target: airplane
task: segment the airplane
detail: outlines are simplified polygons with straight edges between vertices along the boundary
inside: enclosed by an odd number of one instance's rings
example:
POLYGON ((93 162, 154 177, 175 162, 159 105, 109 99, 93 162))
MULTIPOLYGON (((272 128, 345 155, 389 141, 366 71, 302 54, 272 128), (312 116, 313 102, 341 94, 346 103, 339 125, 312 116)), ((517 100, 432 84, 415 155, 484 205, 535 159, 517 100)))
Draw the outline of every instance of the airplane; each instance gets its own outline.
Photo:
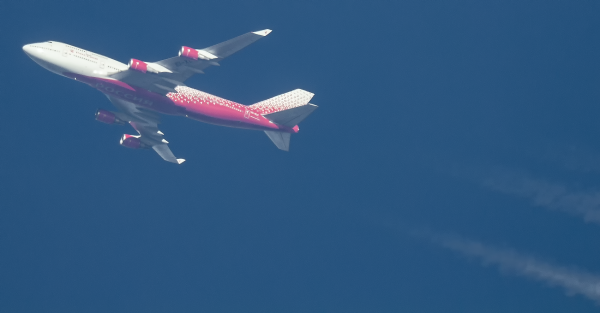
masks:
POLYGON ((317 106, 309 102, 315 94, 301 89, 297 89, 251 105, 244 105, 209 94, 186 86, 184 82, 195 74, 203 74, 205 69, 211 66, 219 66, 220 61, 269 34, 272 30, 267 29, 259 31, 250 32, 218 44, 202 49, 196 49, 185 46, 181 47, 178 56, 155 62, 145 62, 132 58, 127 65, 104 56, 68 44, 52 41, 29 44, 22 47, 24 51, 33 61, 51 72, 86 84, 102 92, 118 110, 114 111, 98 109, 95 115, 96 120, 103 123, 122 125, 128 123, 137 131, 137 135, 124 134, 120 140, 120 145, 134 149, 152 149, 167 162, 182 164, 186 159, 176 158, 168 146, 168 141, 163 138, 164 134, 158 128, 161 114, 181 116, 203 122, 222 126, 263 131, 280 150, 289 151, 290 135, 299 132, 298 124, 314 111, 317 106))

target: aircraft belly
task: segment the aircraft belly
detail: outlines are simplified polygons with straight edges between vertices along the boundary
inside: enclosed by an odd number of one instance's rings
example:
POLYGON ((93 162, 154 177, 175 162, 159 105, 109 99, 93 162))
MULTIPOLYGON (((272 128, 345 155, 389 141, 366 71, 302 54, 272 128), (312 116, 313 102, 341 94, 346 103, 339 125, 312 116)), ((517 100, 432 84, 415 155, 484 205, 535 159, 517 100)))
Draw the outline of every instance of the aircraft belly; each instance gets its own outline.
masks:
POLYGON ((171 99, 175 104, 185 110, 185 114, 189 117, 196 120, 212 124, 230 127, 263 130, 274 130, 279 129, 277 125, 271 123, 266 119, 257 113, 249 110, 247 106, 206 93, 198 90, 183 86, 176 87, 177 93, 170 93, 166 96, 171 99))
POLYGON ((255 130, 276 130, 278 127, 273 128, 244 122, 237 120, 228 120, 202 114, 198 112, 189 111, 186 113, 186 117, 202 122, 210 124, 228 127, 255 130))
POLYGON ((189 103, 180 103, 179 101, 175 101, 176 105, 181 105, 185 108, 187 116, 193 119, 207 123, 229 127, 262 130, 270 130, 277 129, 277 126, 273 124, 269 125, 261 125, 260 120, 254 121, 244 117, 246 113, 240 108, 234 108, 209 102, 199 103, 193 103, 193 100, 189 103))
POLYGON ((107 95, 121 99, 135 104, 146 109, 169 115, 182 115, 180 108, 175 105, 166 97, 144 90, 138 90, 132 91, 117 85, 112 86, 102 82, 97 82, 93 87, 107 95))
POLYGON ((193 97, 180 93, 170 93, 165 96, 137 87, 129 85, 117 80, 71 73, 64 73, 64 75, 85 83, 109 96, 133 103, 143 108, 164 114, 173 115, 184 115, 195 120, 211 124, 229 127, 259 130, 276 130, 285 131, 255 112, 248 110, 246 106, 224 99, 220 98, 186 87, 186 91, 190 90, 199 93, 202 97, 193 97))
POLYGON ((65 76, 70 77, 87 84, 105 94, 137 105, 146 109, 169 115, 183 115, 183 112, 180 107, 176 106, 169 98, 146 90, 141 88, 131 86, 117 80, 82 75, 71 73, 65 73, 65 76))

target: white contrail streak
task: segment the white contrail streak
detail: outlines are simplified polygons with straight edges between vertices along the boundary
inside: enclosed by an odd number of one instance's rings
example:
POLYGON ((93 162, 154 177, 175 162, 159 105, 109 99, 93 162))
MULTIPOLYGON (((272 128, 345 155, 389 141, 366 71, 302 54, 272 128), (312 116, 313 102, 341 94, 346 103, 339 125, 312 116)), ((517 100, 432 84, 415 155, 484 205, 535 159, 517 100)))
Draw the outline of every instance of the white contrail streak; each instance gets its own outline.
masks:
POLYGON ((530 199, 534 205, 578 215, 583 215, 585 222, 592 222, 600 224, 600 191, 578 192, 569 190, 563 185, 552 183, 542 180, 532 178, 526 175, 505 172, 504 174, 489 177, 483 181, 483 185, 493 190, 530 199))
POLYGON ((565 289, 568 295, 580 294, 600 304, 600 276, 582 271, 553 265, 536 259, 530 256, 523 255, 509 249, 502 249, 490 246, 474 241, 455 236, 449 236, 430 234, 426 235, 435 243, 441 246, 461 253, 467 256, 479 258, 485 264, 492 264, 497 265, 502 269, 546 283, 552 286, 559 286, 565 289))

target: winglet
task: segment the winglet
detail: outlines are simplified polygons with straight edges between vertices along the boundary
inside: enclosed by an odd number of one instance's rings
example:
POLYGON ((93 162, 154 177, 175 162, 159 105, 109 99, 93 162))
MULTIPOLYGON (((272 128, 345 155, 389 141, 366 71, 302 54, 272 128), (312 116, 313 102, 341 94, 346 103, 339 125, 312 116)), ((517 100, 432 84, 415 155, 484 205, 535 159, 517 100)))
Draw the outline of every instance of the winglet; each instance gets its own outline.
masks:
POLYGON ((272 30, 268 29, 263 30, 254 32, 252 33, 263 36, 267 36, 268 34, 272 32, 272 30))
POLYGON ((177 163, 179 164, 183 164, 181 163, 185 162, 185 159, 177 159, 177 163))

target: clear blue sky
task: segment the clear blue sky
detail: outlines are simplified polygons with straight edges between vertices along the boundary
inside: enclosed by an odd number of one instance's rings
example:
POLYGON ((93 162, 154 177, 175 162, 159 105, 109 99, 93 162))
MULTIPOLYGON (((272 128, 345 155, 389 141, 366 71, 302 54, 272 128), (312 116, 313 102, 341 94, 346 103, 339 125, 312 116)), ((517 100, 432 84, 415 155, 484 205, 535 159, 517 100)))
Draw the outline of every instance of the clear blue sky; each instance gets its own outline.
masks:
POLYGON ((10 1, 0 1, 0 43, 2 54, 0 137, 3 146, 0 156, 0 312, 595 312, 599 308, 593 291, 600 269, 600 224, 592 217, 600 208, 600 3, 596 1, 419 1, 354 2, 202 1, 10 1), (182 45, 203 48, 246 32, 272 28, 272 34, 187 82, 188 86, 248 105, 297 88, 314 92, 318 110, 300 125, 300 134, 293 135, 289 154, 278 150, 263 133, 219 127, 167 116, 161 126, 175 154, 188 160, 181 167, 163 161, 153 152, 128 150, 117 145, 121 135, 134 129, 94 122, 96 108, 112 109, 110 102, 97 90, 48 72, 29 59, 20 48, 25 44, 50 40, 61 41, 126 62, 131 58, 153 61, 175 56, 182 45), (523 262, 569 279, 591 282, 577 287, 529 272, 523 262))

